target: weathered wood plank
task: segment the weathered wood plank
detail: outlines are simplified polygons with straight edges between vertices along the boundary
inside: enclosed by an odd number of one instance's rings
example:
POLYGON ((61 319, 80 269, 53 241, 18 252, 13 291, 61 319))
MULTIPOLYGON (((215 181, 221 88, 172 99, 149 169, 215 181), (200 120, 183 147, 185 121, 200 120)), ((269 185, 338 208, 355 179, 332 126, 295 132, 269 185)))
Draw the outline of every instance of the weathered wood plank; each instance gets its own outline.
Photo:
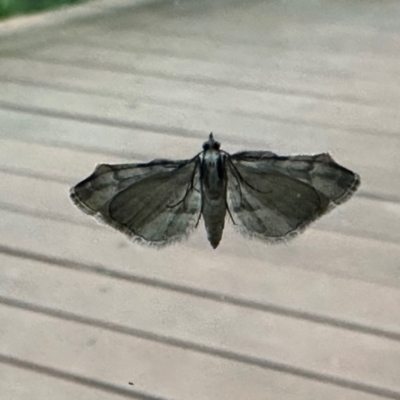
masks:
MULTIPOLYGON (((130 399, 143 400, 143 396, 135 396, 135 392, 131 390, 128 382, 120 382, 119 386, 108 385, 103 382, 98 382, 89 379, 86 385, 78 383, 80 377, 72 375, 63 376, 59 369, 52 370, 47 373, 40 369, 40 366, 32 365, 23 361, 14 366, 3 362, 5 361, 0 353, 0 374, 2 378, 0 381, 0 393, 4 399, 15 400, 49 399, 66 400, 104 400, 130 398, 130 399), (103 385, 109 389, 104 391, 103 385), (121 394, 125 391, 126 395, 121 394)), ((154 397, 153 400, 163 400, 159 397, 154 397)), ((151 396, 146 399, 152 400, 151 396)))
POLYGON ((400 391, 399 375, 400 367, 396 361, 400 358, 400 342, 366 334, 337 328, 252 309, 237 306, 150 286, 112 279, 106 276, 95 276, 65 269, 53 268, 46 264, 26 261, 22 267, 18 259, 5 257, 6 266, 2 271, 2 278, 8 282, 9 289, 2 292, 3 296, 87 317, 164 337, 171 337, 183 342, 193 343, 237 354, 245 354, 250 357, 265 359, 315 372, 400 391), (23 292, 19 294, 17 288, 24 288, 23 292), (377 368, 382 374, 376 375, 377 368))
MULTIPOLYGON (((179 272, 175 274, 168 269, 176 263, 176 246, 171 247, 159 252, 136 245, 131 245, 119 234, 108 228, 92 230, 88 229, 86 218, 83 226, 53 220, 43 220, 4 210, 0 214, 5 228, 0 234, 0 241, 2 245, 23 250, 37 252, 51 256, 102 264, 113 266, 117 269, 130 271, 132 267, 132 260, 138 259, 140 253, 140 263, 134 263, 135 270, 148 276, 158 276, 159 272, 157 265, 166 265, 164 273, 174 282, 176 275, 186 274, 184 265, 190 265, 196 276, 204 274, 204 288, 213 287, 212 278, 214 273, 223 274, 221 278, 231 282, 232 267, 245 280, 256 284, 263 275, 265 279, 262 285, 253 293, 262 294, 268 281, 268 271, 270 267, 287 268, 291 275, 293 270, 316 271, 344 278, 354 278, 396 287, 399 283, 398 269, 399 245, 367 239, 361 239, 324 231, 312 231, 307 232, 287 246, 266 246, 259 242, 246 240, 235 233, 228 224, 224 234, 224 238, 216 265, 214 252, 206 252, 209 247, 202 226, 189 238, 188 246, 180 246, 179 250, 181 266, 177 266, 179 272), (250 268, 245 260, 250 259, 254 265, 250 268), (118 263, 114 263, 116 250, 118 263), (198 253, 198 258, 192 256, 198 253)), ((80 212, 71 207, 71 212, 80 212)))
POLYGON ((111 106, 108 100, 98 97, 94 104, 92 96, 87 97, 87 103, 83 98, 64 97, 58 99, 62 103, 58 107, 49 105, 45 111, 55 118, 37 114, 39 110, 33 109, 28 113, 1 110, 0 115, 3 122, 3 137, 60 145, 97 151, 140 156, 145 160, 162 157, 171 158, 189 158, 198 152, 209 131, 213 130, 224 149, 230 152, 246 149, 262 149, 271 150, 279 154, 306 154, 330 151, 338 162, 359 173, 362 178, 362 188, 390 198, 398 196, 398 191, 393 182, 400 178, 400 162, 397 156, 398 138, 387 138, 383 141, 378 137, 354 134, 350 136, 340 132, 336 135, 319 128, 307 133, 305 128, 301 129, 287 128, 283 131, 248 118, 240 119, 243 128, 230 126, 231 122, 217 113, 211 114, 188 110, 174 121, 173 116, 180 111, 150 104, 141 104, 143 119, 114 108, 111 115, 107 108, 111 106), (73 110, 65 111, 64 105, 76 100, 76 105, 73 110), (165 126, 157 125, 160 119, 165 121, 165 126), (86 112, 77 105, 79 99, 86 112), (115 125, 110 127, 104 126, 100 122, 115 125), (167 124, 166 118, 170 118, 172 126, 167 124), (154 121, 148 117, 153 112, 154 121), (190 116, 194 119, 184 122, 190 116), (82 121, 68 121, 80 118, 82 121), (251 132, 244 137, 243 132, 251 132), (165 131, 170 135, 161 135, 165 131), (207 116, 212 119, 207 122, 207 116), (130 124, 133 129, 127 129, 130 124))
MULTIPOLYGON (((241 38, 233 41, 230 36, 216 35, 208 31, 192 35, 188 32, 183 35, 178 32, 170 34, 164 26, 142 27, 138 30, 134 26, 127 30, 123 27, 112 31, 104 31, 96 25, 82 26, 78 34, 71 29, 58 37, 59 41, 66 43, 75 40, 79 34, 80 43, 88 43, 101 47, 112 47, 116 49, 133 51, 175 55, 188 58, 192 58, 217 62, 228 62, 236 65, 255 66, 262 65, 271 59, 289 55, 289 51, 295 55, 299 52, 307 56, 311 55, 332 57, 341 55, 345 57, 357 55, 361 61, 368 61, 377 62, 376 58, 377 54, 388 61, 397 59, 400 48, 400 40, 396 32, 390 32, 378 31, 370 26, 356 29, 338 23, 327 25, 316 24, 314 28, 317 34, 311 37, 309 31, 292 29, 275 31, 273 35, 255 36, 251 41, 241 38)), ((288 70, 292 65, 282 64, 274 65, 273 70, 278 68, 284 71, 288 70)), ((353 64, 344 65, 349 69, 355 68, 353 64)), ((355 97, 361 93, 354 93, 355 97)), ((384 79, 379 79, 382 84, 384 79)))
MULTIPOLYGON (((35 85, 52 86, 61 90, 76 91, 81 90, 107 96, 123 96, 137 101, 146 100, 168 103, 204 108, 204 97, 216 98, 214 106, 223 109, 216 101, 221 100, 223 105, 232 96, 237 99, 239 91, 254 100, 260 96, 259 92, 265 92, 264 97, 270 93, 279 93, 283 95, 322 98, 335 101, 342 101, 344 105, 348 103, 357 103, 390 108, 394 108, 399 94, 388 80, 380 81, 370 81, 355 79, 350 86, 347 80, 336 76, 319 76, 301 71, 295 70, 284 71, 280 68, 270 69, 264 72, 262 81, 247 87, 239 84, 227 85, 218 88, 217 92, 206 83, 194 82, 188 87, 187 83, 184 78, 180 80, 173 75, 157 76, 146 71, 134 74, 122 71, 118 72, 101 68, 90 68, 78 64, 65 66, 62 62, 51 62, 43 60, 29 58, 30 69, 25 68, 26 54, 25 58, 3 57, 0 72, 1 79, 35 85), (169 89, 175 92, 172 100, 169 95, 169 89), (127 94, 127 87, 131 88, 127 94), (110 80, 113 84, 109 85, 110 80)), ((245 98, 241 104, 241 112, 245 114, 243 109, 248 108, 245 98)), ((268 114, 269 109, 262 109, 262 113, 268 114)))
MULTIPOLYGON (((319 76, 326 77, 334 76, 351 81, 382 81, 382 73, 391 76, 395 79, 400 77, 396 67, 398 59, 390 55, 386 57, 378 57, 370 53, 362 53, 355 57, 350 53, 337 53, 314 51, 305 52, 300 49, 283 49, 277 54, 269 53, 269 57, 264 53, 263 63, 255 64, 250 66, 224 63, 201 59, 192 59, 169 53, 160 55, 156 53, 146 52, 126 51, 109 47, 81 43, 77 44, 76 39, 69 43, 67 39, 66 43, 59 42, 57 48, 51 47, 34 50, 28 54, 29 57, 87 66, 118 70, 148 73, 156 72, 177 78, 196 81, 202 78, 206 80, 226 82, 226 86, 238 84, 253 86, 258 85, 263 86, 263 82, 269 71, 276 69, 281 66, 283 75, 286 71, 304 71, 306 75, 314 75, 315 80, 318 80, 319 76)), ((114 41, 118 43, 118 35, 114 35, 114 41)), ((334 93, 336 87, 332 86, 330 90, 334 93)), ((247 53, 240 53, 245 58, 247 53)))
POLYGON ((134 390, 175 399, 350 399, 400 398, 399 375, 399 267, 400 251, 397 224, 399 217, 399 126, 396 108, 399 98, 397 91, 400 9, 397 2, 339 4, 327 0, 318 5, 302 2, 241 2, 225 1, 169 2, 62 21, 58 27, 44 27, 1 43, 0 90, 2 133, 0 144, 1 193, 0 268, 0 367, 12 384, 0 382, 0 391, 27 399, 26 390, 40 398, 53 398, 56 388, 86 399, 83 388, 41 374, 36 388, 33 368, 25 376, 5 359, 4 354, 118 388, 129 388, 127 381, 136 381, 134 390), (126 242, 120 235, 82 215, 68 202, 68 187, 90 173, 97 162, 145 161, 156 157, 185 158, 195 154, 211 129, 227 151, 264 148, 281 154, 331 152, 337 161, 360 173, 363 183, 359 196, 334 212, 288 246, 269 247, 240 238, 228 226, 221 246, 215 253, 209 248, 202 226, 187 243, 158 252, 126 242))
MULTIPOLYGON (((331 37, 328 43, 341 44, 345 47, 352 37, 358 40, 368 40, 369 37, 390 34, 396 35, 398 31, 400 10, 397 1, 387 1, 383 3, 354 3, 343 5, 328 0, 320 2, 318 6, 304 2, 292 1, 283 3, 278 1, 269 2, 243 3, 228 1, 192 3, 184 2, 172 6, 167 3, 154 4, 142 9, 137 13, 119 13, 118 18, 110 18, 101 26, 101 30, 112 31, 130 31, 132 27, 157 33, 161 36, 166 33, 196 37, 210 37, 216 41, 220 39, 223 43, 231 42, 264 44, 268 47, 274 40, 280 40, 285 43, 294 41, 293 46, 304 47, 304 42, 324 44, 329 33, 331 37)), ((84 22, 79 25, 84 27, 89 24, 84 22)))
POLYGON ((0 351, 4 354, 45 365, 51 368, 60 369, 60 357, 63 361, 62 369, 81 376, 120 385, 133 380, 137 389, 150 393, 176 399, 237 399, 250 397, 254 399, 286 399, 293 396, 298 399, 322 398, 331 399, 374 399, 379 397, 367 393, 324 384, 314 380, 277 372, 272 368, 262 368, 204 354, 129 335, 101 329, 56 318, 0 305, 0 312, 5 325, 1 332, 0 351), (29 340, 26 339, 29 330, 29 340))
MULTIPOLYGON (((281 118, 293 123, 300 123, 344 130, 364 132, 371 134, 397 135, 400 127, 395 109, 379 106, 363 105, 332 99, 314 98, 306 96, 292 96, 284 94, 254 91, 246 92, 246 84, 250 89, 258 86, 263 80, 263 70, 258 74, 253 70, 248 73, 242 68, 226 65, 210 64, 206 65, 198 60, 185 60, 146 54, 139 58, 133 53, 120 53, 116 51, 96 49, 91 47, 79 47, 75 45, 68 47, 59 45, 56 50, 52 47, 49 51, 49 59, 54 58, 63 62, 89 66, 90 70, 98 67, 107 69, 133 73, 137 71, 158 71, 161 76, 165 77, 169 75, 177 77, 185 77, 187 85, 191 81, 215 85, 213 92, 207 99, 207 103, 210 109, 224 110, 239 113, 251 113, 253 118, 281 118), (216 89, 219 85, 218 80, 227 78, 233 82, 238 82, 245 86, 236 90, 236 96, 228 96, 221 90, 216 89)), ((18 93, 21 89, 11 83, 1 83, 2 99, 9 101, 17 101, 11 94, 18 96, 20 104, 24 104, 23 97, 18 93)), ((126 103, 126 99, 113 104, 124 103, 125 114, 131 114, 138 120, 142 119, 144 109, 137 104, 132 113, 132 105, 126 103)), ((56 93, 46 95, 46 89, 42 88, 33 89, 41 99, 43 108, 47 105, 46 97, 50 97, 55 101, 60 94, 56 93)), ((152 112, 145 115, 152 116, 152 120, 160 121, 157 111, 157 105, 152 112)), ((233 115, 229 118, 232 127, 239 121, 241 116, 233 115)), ((179 114, 170 109, 170 114, 175 124, 179 114)), ((24 91, 27 96, 32 89, 25 87, 24 91)), ((164 115, 165 123, 169 124, 169 115, 164 115)), ((75 98, 75 103, 79 108, 81 101, 75 98)), ((32 105, 36 105, 33 97, 31 98, 32 105)), ((104 112, 97 104, 99 113, 104 112)), ((93 95, 92 103, 97 102, 93 95)), ((70 102, 63 103, 65 108, 70 102)), ((61 96, 72 96, 70 93, 61 96)), ((187 115, 191 119, 196 117, 187 115)), ((196 114, 201 114, 200 109, 196 114)))
MULTIPOLYGON (((398 93, 390 81, 379 82, 355 80, 351 86, 345 79, 332 77, 320 77, 316 78, 314 73, 308 76, 302 72, 283 72, 277 69, 276 74, 269 70, 269 76, 265 76, 261 85, 246 88, 234 87, 220 87, 217 93, 206 84, 192 82, 189 88, 186 81, 171 80, 171 77, 153 76, 146 74, 135 74, 109 71, 102 69, 92 69, 76 65, 67 66, 38 60, 29 60, 30 68, 26 70, 25 65, 19 58, 2 57, 2 67, 0 71, 0 79, 30 85, 36 85, 53 87, 63 91, 82 91, 112 97, 124 97, 131 98, 133 102, 146 101, 183 107, 196 107, 201 110, 206 108, 203 99, 209 97, 216 100, 212 107, 222 109, 225 113, 230 112, 217 103, 220 99, 224 104, 230 97, 239 98, 238 91, 252 97, 252 101, 260 96, 259 91, 274 92, 289 95, 331 99, 335 101, 342 101, 345 108, 347 103, 356 103, 373 105, 381 107, 394 108, 398 98, 398 93), (170 98, 170 90, 174 91, 174 98, 170 98), (125 93, 128 86, 130 88, 129 93, 125 93), (113 84, 109 85, 110 80, 113 84)), ((273 119, 267 108, 261 110, 261 115, 273 119)), ((246 98, 239 109, 242 114, 246 115, 246 98)))

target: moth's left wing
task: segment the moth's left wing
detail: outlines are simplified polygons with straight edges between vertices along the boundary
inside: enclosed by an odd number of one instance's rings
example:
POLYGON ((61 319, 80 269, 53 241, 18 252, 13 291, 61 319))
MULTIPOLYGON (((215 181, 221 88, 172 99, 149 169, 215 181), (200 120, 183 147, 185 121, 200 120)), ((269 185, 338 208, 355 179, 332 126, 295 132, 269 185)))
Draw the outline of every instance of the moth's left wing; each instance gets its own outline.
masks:
POLYGON ((71 197, 75 204, 85 212, 94 216, 140 242, 146 242, 152 245, 161 246, 180 240, 187 235, 194 227, 200 215, 201 209, 200 189, 198 171, 198 156, 193 159, 180 161, 156 160, 147 164, 136 164, 102 165, 98 166, 92 175, 71 189, 71 197))
POLYGON ((281 157, 269 152, 241 152, 228 157, 228 183, 230 206, 236 228, 243 234, 271 242, 289 239, 303 230, 306 226, 326 212, 335 205, 339 204, 349 198, 356 189, 359 183, 359 176, 335 163, 328 155, 281 157))

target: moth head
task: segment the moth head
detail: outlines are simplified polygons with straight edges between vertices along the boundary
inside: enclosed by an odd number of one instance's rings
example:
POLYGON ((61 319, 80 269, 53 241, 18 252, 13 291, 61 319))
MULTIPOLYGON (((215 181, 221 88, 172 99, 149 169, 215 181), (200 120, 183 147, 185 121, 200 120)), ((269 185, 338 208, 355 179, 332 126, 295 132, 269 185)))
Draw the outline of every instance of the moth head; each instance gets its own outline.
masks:
POLYGON ((209 140, 203 143, 203 150, 206 151, 211 149, 215 150, 219 150, 221 145, 220 142, 214 140, 213 133, 211 132, 209 136, 209 140))

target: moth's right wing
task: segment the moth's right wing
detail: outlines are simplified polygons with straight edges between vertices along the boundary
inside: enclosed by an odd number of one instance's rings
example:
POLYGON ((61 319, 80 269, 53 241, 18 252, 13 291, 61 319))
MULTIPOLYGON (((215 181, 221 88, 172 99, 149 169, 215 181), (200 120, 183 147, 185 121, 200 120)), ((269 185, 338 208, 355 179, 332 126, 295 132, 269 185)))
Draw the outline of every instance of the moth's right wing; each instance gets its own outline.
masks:
POLYGON ((230 158, 233 162, 241 166, 247 167, 252 170, 269 174, 280 174, 287 177, 307 184, 326 196, 331 201, 330 209, 348 200, 355 192, 358 188, 360 183, 360 179, 359 175, 336 163, 332 157, 327 153, 312 155, 279 156, 271 152, 265 151, 244 151, 233 154, 230 158))
POLYGON ((237 230, 246 236, 255 237, 268 242, 274 242, 289 239, 302 231, 306 226, 338 204, 348 199, 355 191, 359 184, 359 176, 335 163, 329 155, 323 154, 312 156, 299 156, 281 157, 269 152, 241 152, 228 157, 228 183, 230 207, 237 230))
POLYGON ((92 175, 71 189, 70 196, 74 203, 85 212, 116 228, 135 240, 158 246, 162 246, 182 239, 193 229, 200 216, 201 204, 198 164, 199 160, 196 156, 193 160, 174 161, 166 160, 155 160, 147 164, 139 164, 99 165, 92 175))

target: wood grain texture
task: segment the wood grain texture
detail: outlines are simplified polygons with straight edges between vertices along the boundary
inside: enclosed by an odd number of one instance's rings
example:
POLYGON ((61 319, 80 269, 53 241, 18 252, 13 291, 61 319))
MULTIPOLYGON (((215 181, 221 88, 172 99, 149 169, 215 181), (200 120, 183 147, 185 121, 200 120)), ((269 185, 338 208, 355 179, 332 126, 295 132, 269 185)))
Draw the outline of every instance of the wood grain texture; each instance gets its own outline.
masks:
POLYGON ((400 5, 395 1, 367 2, 300 1, 240 2, 232 0, 164 1, 135 4, 121 0, 112 7, 96 1, 57 18, 50 24, 51 13, 23 29, 0 26, 0 68, 0 376, 0 397, 14 400, 39 399, 166 399, 355 400, 400 399, 400 313, 400 261, 399 124, 398 113, 399 93, 400 5), (155 158, 188 159, 198 153, 211 130, 229 154, 244 150, 267 150, 281 155, 331 153, 336 161, 361 175, 362 185, 355 197, 315 223, 304 235, 284 246, 268 246, 240 237, 229 223, 218 251, 210 249, 202 227, 186 242, 160 251, 137 246, 76 210, 68 198, 68 188, 89 175, 97 164, 148 162, 155 158))

